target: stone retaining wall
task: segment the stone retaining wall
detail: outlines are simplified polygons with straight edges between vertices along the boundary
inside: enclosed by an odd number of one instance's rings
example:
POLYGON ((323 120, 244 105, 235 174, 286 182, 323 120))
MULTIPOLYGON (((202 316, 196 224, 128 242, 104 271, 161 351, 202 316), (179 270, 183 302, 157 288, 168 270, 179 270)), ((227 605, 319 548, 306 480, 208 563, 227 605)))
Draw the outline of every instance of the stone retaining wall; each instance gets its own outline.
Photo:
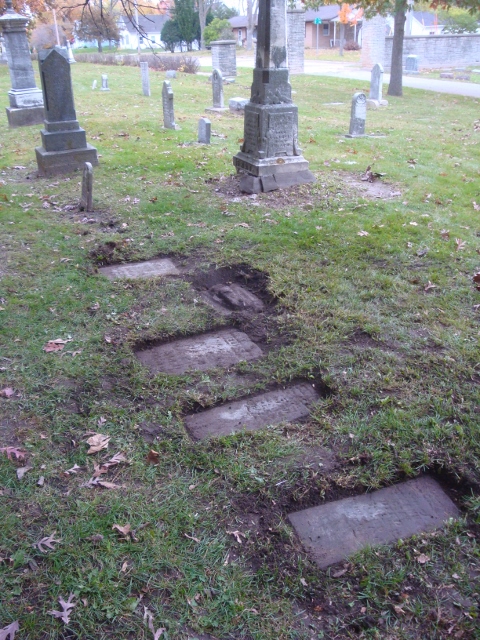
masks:
MULTIPOLYGON (((408 55, 418 55, 419 69, 444 68, 452 68, 480 64, 480 34, 464 34, 460 35, 444 35, 410 36, 404 37, 403 62, 405 68, 405 60, 408 55)), ((390 71, 393 36, 385 38, 385 50, 384 65, 385 71, 390 71)))

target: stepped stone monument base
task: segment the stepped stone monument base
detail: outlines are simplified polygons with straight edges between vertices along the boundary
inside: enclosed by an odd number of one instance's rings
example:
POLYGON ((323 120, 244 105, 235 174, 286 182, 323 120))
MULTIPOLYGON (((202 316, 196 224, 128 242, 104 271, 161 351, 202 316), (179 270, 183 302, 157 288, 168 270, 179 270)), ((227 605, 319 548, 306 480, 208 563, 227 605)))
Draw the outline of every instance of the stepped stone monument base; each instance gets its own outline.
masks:
POLYGON ((49 176, 71 172, 77 169, 83 169, 86 161, 93 166, 98 164, 97 152, 96 148, 87 143, 85 130, 80 127, 75 112, 70 66, 66 51, 59 47, 55 47, 50 50, 40 52, 39 59, 40 74, 42 81, 42 89, 44 97, 45 113, 44 128, 41 132, 42 146, 35 149, 39 176, 49 176))
POLYGON ((6 0, 5 4, 6 10, 4 15, 0 17, 0 33, 2 44, 2 60, 7 62, 10 74, 12 86, 8 94, 10 104, 6 110, 9 127, 17 127, 41 124, 44 118, 43 100, 42 91, 36 87, 26 30, 28 18, 18 14, 13 9, 11 0, 6 0))
POLYGON ((254 70, 250 101, 244 107, 244 137, 241 149, 233 158, 233 164, 241 175, 240 189, 247 193, 255 193, 290 187, 296 185, 314 182, 315 178, 309 169, 309 163, 301 154, 301 150, 298 145, 298 108, 292 102, 287 62, 286 33, 286 0, 260 0, 257 37, 256 65, 254 70))
POLYGON ((33 125, 42 124, 44 119, 44 110, 43 106, 17 108, 7 107, 6 111, 9 127, 13 128, 33 125))
POLYGON ((89 162, 93 165, 98 165, 97 150, 91 145, 85 142, 85 147, 76 149, 60 151, 48 151, 43 147, 39 147, 35 148, 39 176, 51 176, 63 173, 68 173, 76 170, 82 168, 85 162, 89 162))

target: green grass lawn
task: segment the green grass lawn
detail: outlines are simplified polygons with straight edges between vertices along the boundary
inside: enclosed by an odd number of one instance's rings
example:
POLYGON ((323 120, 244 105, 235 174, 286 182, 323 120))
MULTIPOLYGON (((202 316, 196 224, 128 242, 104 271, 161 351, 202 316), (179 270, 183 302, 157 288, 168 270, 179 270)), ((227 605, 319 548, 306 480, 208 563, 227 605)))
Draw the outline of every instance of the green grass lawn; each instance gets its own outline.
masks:
MULTIPOLYGON (((20 640, 154 638, 147 617, 166 639, 479 638, 480 412, 480 294, 472 278, 480 269, 480 100, 405 89, 403 98, 389 98, 389 107, 367 112, 367 130, 383 136, 347 140, 351 94, 369 87, 361 82, 299 75, 291 78, 299 113, 299 140, 317 183, 253 198, 230 195, 232 160, 243 136, 243 119, 230 113, 212 115, 212 146, 196 145, 197 122, 213 99, 207 77, 181 74, 172 82, 179 131, 162 130, 161 92, 164 74, 151 73, 152 98, 142 96, 139 69, 76 64, 72 68, 77 118, 101 157, 94 174, 94 214, 78 213, 81 173, 38 180, 34 148, 40 145, 40 126, 9 130, 5 115, 0 121, 0 447, 13 446, 27 453, 25 462, 0 454, 0 630, 18 619, 20 640), (263 272, 274 308, 264 327, 266 357, 225 371, 151 376, 134 357, 136 345, 204 331, 230 323, 200 301, 186 278, 110 282, 98 273, 100 263, 142 260, 169 254, 193 274, 216 266, 240 265, 263 272), (327 571, 320 571, 304 553, 285 517, 292 511, 389 485, 428 472, 437 478, 462 510, 462 518, 433 533, 364 551, 327 571), (294 380, 320 378, 329 390, 307 421, 194 444, 181 419, 189 412, 294 380), (370 164, 397 195, 392 198, 365 197, 357 180, 370 164), (126 458, 99 477, 116 486, 85 486, 97 466, 119 452, 126 458), (110 437, 108 449, 88 456, 86 438, 97 431, 110 437), (49 613, 73 593, 75 604, 67 624, 49 613), (337 462, 329 472, 307 461, 319 447, 337 462), (108 73, 110 92, 91 91, 92 82, 108 73), (44 352, 43 345, 54 339, 68 340, 62 352, 44 352), (43 552, 33 544, 52 534, 57 541, 43 552), (151 448, 159 454, 155 465, 146 458, 151 448), (144 434, 153 428, 157 439, 147 442, 144 434), (16 469, 31 466, 20 481, 16 469)), ((252 73, 241 69, 235 84, 225 86, 225 97, 248 96, 252 73)), ((0 66, 1 108, 8 106, 9 70, 0 66)))

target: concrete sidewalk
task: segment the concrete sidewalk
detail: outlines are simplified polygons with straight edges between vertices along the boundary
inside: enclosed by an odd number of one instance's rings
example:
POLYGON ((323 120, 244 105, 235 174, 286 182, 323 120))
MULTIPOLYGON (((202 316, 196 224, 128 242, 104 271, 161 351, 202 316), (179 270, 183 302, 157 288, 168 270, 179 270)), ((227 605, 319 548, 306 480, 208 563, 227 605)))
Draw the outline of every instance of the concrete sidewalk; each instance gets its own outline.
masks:
MULTIPOLYGON (((403 86, 417 89, 464 96, 475 98, 480 98, 480 84, 460 81, 433 79, 420 76, 413 76, 403 75, 403 86)), ((305 74, 357 80, 364 82, 370 82, 370 72, 361 68, 360 66, 342 61, 320 61, 305 59, 305 74)), ((254 62, 253 55, 237 55, 237 66, 244 68, 254 68, 254 62)), ((211 56, 200 58, 201 66, 212 66, 211 56)), ((384 74, 384 84, 388 86, 390 78, 389 74, 384 74)))

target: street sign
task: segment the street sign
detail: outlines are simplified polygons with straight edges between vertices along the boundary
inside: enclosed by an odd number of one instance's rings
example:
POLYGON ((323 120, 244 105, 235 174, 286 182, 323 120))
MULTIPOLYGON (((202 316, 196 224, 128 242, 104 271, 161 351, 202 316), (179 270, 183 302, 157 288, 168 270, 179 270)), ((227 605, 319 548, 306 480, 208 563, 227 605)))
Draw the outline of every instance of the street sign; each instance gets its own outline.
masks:
POLYGON ((314 24, 319 25, 317 24, 322 24, 322 19, 321 19, 317 17, 317 18, 314 19, 314 24))

